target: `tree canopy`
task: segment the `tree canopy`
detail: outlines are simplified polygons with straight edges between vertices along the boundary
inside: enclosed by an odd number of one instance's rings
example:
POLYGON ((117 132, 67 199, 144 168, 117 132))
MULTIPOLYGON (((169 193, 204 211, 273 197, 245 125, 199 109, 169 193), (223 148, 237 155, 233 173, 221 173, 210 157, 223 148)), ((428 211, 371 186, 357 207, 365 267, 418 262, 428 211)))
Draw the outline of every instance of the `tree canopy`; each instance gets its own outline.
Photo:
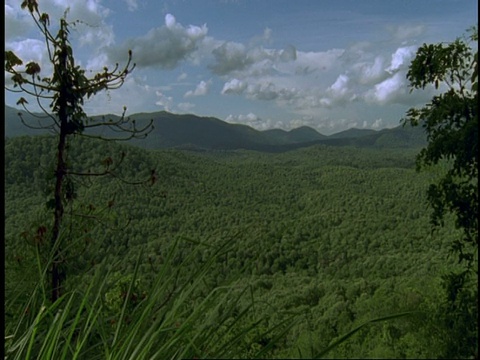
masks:
POLYGON ((433 86, 441 92, 423 107, 410 109, 404 122, 416 126, 420 124, 426 129, 428 144, 417 156, 417 169, 441 165, 444 170, 438 181, 431 184, 428 190, 428 201, 432 208, 431 223, 436 227, 444 225, 444 219, 452 215, 455 220, 455 226, 462 231, 462 236, 453 238, 450 247, 464 269, 445 275, 443 285, 446 292, 445 303, 440 306, 440 314, 449 329, 447 357, 462 356, 478 356, 478 150, 478 49, 474 46, 478 38, 478 28, 472 27, 468 37, 460 38, 451 43, 425 44, 419 48, 407 74, 412 89, 424 89, 428 86, 433 86))
POLYGON ((440 225, 447 211, 456 216, 456 226, 464 230, 463 241, 454 242, 454 248, 460 259, 472 264, 478 247, 478 86, 478 51, 473 50, 471 42, 478 40, 478 30, 473 28, 468 39, 458 39, 451 43, 425 44, 419 48, 407 74, 412 89, 424 89, 429 85, 444 91, 435 97, 421 109, 413 108, 408 111, 405 122, 415 126, 421 124, 427 132, 428 144, 417 157, 419 167, 435 165, 448 160, 449 167, 442 179, 436 184, 431 185, 428 194, 429 201, 433 208, 432 222, 436 225, 440 225))

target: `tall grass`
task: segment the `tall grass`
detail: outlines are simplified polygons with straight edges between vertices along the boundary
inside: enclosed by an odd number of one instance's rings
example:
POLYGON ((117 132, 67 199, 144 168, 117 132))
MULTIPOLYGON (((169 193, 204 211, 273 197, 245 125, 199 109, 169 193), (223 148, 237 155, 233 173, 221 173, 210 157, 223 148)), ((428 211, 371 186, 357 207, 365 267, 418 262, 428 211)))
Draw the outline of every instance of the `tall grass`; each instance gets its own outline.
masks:
POLYGON ((255 299, 249 285, 236 281, 212 288, 205 292, 205 278, 214 263, 226 250, 225 246, 218 248, 203 264, 187 274, 181 274, 183 268, 192 268, 188 265, 193 259, 194 250, 179 266, 172 266, 177 247, 177 240, 156 275, 156 279, 148 289, 146 296, 139 300, 135 289, 143 254, 138 256, 134 270, 121 306, 113 313, 106 296, 110 290, 109 285, 113 278, 112 266, 107 259, 93 269, 91 274, 87 274, 53 304, 49 301, 46 286, 48 264, 42 265, 38 255, 38 279, 26 298, 19 295, 26 289, 11 290, 6 295, 6 307, 16 315, 7 323, 5 329, 5 359, 12 359, 141 359, 220 358, 258 358, 270 356, 275 343, 285 335, 294 322, 294 315, 260 332, 256 326, 264 320, 261 314, 255 313, 255 299), (268 343, 259 346, 258 339, 270 339, 268 343))

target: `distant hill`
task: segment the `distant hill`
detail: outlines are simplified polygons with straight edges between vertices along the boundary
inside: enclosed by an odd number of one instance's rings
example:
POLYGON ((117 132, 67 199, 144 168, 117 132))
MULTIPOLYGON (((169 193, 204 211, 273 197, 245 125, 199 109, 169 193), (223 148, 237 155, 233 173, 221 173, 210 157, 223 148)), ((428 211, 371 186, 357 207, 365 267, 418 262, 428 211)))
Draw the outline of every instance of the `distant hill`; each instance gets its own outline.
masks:
MULTIPOLYGON (((319 144, 334 146, 344 146, 394 148, 420 147, 426 145, 426 137, 424 131, 421 127, 397 127, 378 131, 367 129, 350 129, 328 136, 321 134, 312 128, 304 126, 288 131, 277 129, 261 131, 245 125, 228 123, 213 117, 202 117, 190 114, 180 115, 162 111, 150 113, 137 113, 129 116, 140 124, 145 123, 152 119, 155 128, 146 139, 131 141, 136 145, 150 149, 173 148, 180 148, 194 150, 230 150, 241 149, 270 152, 282 152, 319 144)), ((45 124, 52 120, 43 115, 37 114, 32 115, 20 110, 5 106, 5 137, 46 133, 46 130, 36 130, 28 128, 20 121, 17 113, 21 113, 28 124, 45 124)), ((115 119, 119 117, 114 115, 94 116, 94 120, 102 117, 115 119)), ((108 137, 109 133, 104 129, 102 135, 108 137)))
POLYGON ((301 143, 319 140, 329 138, 324 135, 319 133, 311 127, 303 126, 298 128, 287 131, 280 129, 272 129, 263 131, 263 133, 272 139, 276 139, 281 143, 301 143))
POLYGON ((48 120, 45 114, 36 114, 32 115, 24 111, 16 109, 11 107, 5 106, 5 122, 4 126, 5 130, 5 137, 14 137, 24 135, 35 135, 44 134, 49 131, 42 129, 32 129, 24 125, 19 115, 20 113, 27 124, 35 125, 44 125, 48 124, 48 120))
POLYGON ((370 129, 365 129, 351 128, 346 130, 333 134, 329 136, 330 139, 351 138, 357 138, 361 137, 375 134, 377 131, 370 129))

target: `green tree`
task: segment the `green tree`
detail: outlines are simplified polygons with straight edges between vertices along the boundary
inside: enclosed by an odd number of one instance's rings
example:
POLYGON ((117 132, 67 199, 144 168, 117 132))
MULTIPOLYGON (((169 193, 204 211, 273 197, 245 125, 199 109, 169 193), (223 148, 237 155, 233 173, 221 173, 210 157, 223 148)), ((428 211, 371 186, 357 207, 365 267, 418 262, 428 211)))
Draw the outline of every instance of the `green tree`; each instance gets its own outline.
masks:
MULTIPOLYGON (((41 76, 42 71, 39 63, 31 62, 26 64, 11 51, 5 51, 5 71, 12 75, 13 88, 6 88, 10 91, 27 94, 35 99, 47 116, 48 124, 44 121, 38 126, 26 123, 21 117, 23 123, 29 127, 52 130, 56 135, 56 151, 53 198, 46 204, 53 210, 54 221, 50 230, 43 226, 40 230, 42 237, 49 236, 52 256, 51 269, 51 298, 52 302, 59 298, 65 274, 60 265, 65 258, 62 252, 62 229, 66 204, 74 200, 77 193, 73 176, 90 176, 113 175, 116 165, 111 157, 107 157, 103 162, 104 169, 97 174, 76 172, 67 161, 69 138, 78 135, 87 135, 86 130, 90 128, 107 127, 119 135, 121 140, 146 136, 152 128, 151 122, 140 126, 125 116, 126 107, 122 116, 115 121, 102 119, 96 121, 89 119, 83 109, 84 99, 96 94, 100 91, 119 88, 124 82, 126 77, 136 66, 132 62, 132 52, 128 52, 128 59, 124 67, 116 66, 112 71, 105 67, 103 71, 87 78, 85 70, 76 65, 69 37, 69 24, 65 17, 60 19, 58 31, 55 36, 50 29, 50 21, 48 13, 40 13, 37 0, 24 0, 20 7, 27 10, 44 38, 48 55, 48 61, 53 65, 53 73, 48 77, 41 76), (44 102, 48 102, 49 111, 44 102)), ((26 109, 27 100, 22 96, 17 103, 26 109)))
POLYGON ((458 272, 449 274, 444 277, 444 284, 447 294, 447 300, 443 307, 445 324, 450 334, 451 343, 447 345, 446 356, 471 356, 478 351, 478 332, 477 325, 478 307, 477 302, 478 288, 477 284, 478 274, 478 111, 478 49, 472 48, 472 43, 478 41, 478 29, 473 26, 468 37, 458 39, 452 43, 425 44, 419 48, 407 74, 412 89, 424 89, 428 86, 433 86, 441 92, 421 109, 413 108, 409 110, 403 124, 422 125, 426 132, 428 144, 417 156, 417 169, 442 164, 446 169, 437 183, 431 184, 428 190, 428 200, 433 209, 431 220, 433 227, 444 226, 447 215, 452 214, 455 220, 455 226, 462 231, 462 238, 452 240, 452 249, 462 267, 458 272))

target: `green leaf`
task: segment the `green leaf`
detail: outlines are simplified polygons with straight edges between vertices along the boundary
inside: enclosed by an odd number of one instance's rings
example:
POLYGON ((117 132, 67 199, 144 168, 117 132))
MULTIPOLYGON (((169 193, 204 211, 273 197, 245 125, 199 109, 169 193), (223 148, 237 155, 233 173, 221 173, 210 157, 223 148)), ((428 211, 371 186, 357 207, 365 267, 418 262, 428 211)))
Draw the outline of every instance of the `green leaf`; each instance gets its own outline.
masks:
POLYGON ((5 51, 5 67, 8 71, 9 70, 13 69, 14 66, 22 65, 23 63, 21 59, 17 57, 15 53, 11 51, 5 51))
POLYGON ((29 62, 26 66, 26 73, 30 75, 34 75, 40 73, 41 69, 37 62, 29 62))

